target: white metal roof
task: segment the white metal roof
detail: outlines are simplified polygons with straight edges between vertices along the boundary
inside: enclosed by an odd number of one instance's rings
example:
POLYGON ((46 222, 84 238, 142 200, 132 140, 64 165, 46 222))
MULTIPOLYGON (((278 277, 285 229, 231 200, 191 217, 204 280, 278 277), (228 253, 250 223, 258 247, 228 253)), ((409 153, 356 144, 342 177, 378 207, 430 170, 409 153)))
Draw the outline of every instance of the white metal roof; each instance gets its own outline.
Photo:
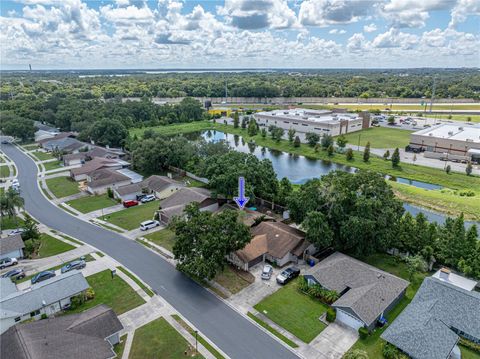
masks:
POLYGON ((412 134, 417 135, 440 138, 463 141, 480 144, 480 125, 446 124, 442 124, 437 126, 421 130, 412 134))
POLYGON ((117 170, 117 172, 130 178, 132 182, 133 183, 137 183, 142 181, 143 180, 143 176, 129 169, 125 168, 117 170))

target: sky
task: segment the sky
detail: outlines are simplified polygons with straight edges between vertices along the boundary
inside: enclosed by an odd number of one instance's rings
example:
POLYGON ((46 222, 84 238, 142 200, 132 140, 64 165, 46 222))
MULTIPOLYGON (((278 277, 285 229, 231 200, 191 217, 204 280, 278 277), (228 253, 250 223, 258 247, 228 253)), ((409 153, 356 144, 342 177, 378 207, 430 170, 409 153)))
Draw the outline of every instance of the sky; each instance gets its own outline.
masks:
POLYGON ((221 1, 161 0, 149 1, 127 0, 106 1, 66 0, 0 0, 0 68, 4 70, 13 69, 27 69, 30 63, 33 69, 138 69, 253 68, 398 68, 421 67, 480 67, 480 0, 227 0, 221 1))

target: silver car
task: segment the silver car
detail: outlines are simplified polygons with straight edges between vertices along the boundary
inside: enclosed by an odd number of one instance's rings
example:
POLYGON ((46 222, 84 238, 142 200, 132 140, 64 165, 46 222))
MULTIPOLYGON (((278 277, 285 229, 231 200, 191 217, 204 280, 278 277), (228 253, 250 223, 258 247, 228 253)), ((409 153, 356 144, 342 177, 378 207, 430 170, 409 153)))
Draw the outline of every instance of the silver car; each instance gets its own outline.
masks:
POLYGON ((271 277, 273 273, 273 269, 271 265, 265 265, 263 268, 261 275, 261 278, 265 280, 269 280, 271 277))

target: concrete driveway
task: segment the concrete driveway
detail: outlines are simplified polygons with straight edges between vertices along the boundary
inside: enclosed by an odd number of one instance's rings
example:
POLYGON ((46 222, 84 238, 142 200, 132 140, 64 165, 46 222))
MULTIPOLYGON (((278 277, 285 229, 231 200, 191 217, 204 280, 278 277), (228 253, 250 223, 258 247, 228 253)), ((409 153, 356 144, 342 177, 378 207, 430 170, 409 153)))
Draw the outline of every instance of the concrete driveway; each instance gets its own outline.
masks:
POLYGON ((341 359, 344 355, 358 339, 358 333, 351 328, 335 323, 329 324, 309 345, 301 346, 298 351, 306 358, 337 359, 341 359))

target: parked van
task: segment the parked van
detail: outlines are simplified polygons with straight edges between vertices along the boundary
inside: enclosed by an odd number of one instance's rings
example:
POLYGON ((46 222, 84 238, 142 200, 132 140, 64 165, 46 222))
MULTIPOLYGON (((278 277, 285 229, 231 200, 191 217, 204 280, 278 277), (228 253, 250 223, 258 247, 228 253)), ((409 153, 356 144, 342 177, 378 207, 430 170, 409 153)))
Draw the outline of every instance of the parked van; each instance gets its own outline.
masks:
POLYGON ((154 220, 149 220, 142 222, 140 225, 140 230, 145 231, 151 229, 155 227, 160 226, 160 224, 158 221, 154 220))

